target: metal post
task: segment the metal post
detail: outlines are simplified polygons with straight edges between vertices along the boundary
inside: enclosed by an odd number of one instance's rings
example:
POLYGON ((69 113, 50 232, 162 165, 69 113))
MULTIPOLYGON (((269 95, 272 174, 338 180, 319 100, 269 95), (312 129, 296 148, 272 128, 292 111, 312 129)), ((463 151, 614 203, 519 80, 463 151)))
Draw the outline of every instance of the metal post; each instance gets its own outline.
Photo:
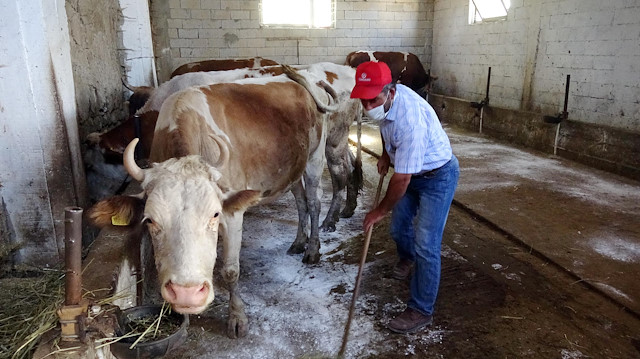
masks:
POLYGON ((85 335, 83 318, 86 317, 88 303, 82 301, 82 295, 81 291, 82 285, 81 275, 82 271, 81 265, 82 233, 82 208, 76 207, 66 207, 65 212, 65 300, 64 306, 57 311, 60 324, 62 341, 74 341, 83 340, 85 335))
POLYGON ((488 70, 488 76, 487 81, 486 94, 485 101, 488 105, 489 99, 489 91, 490 87, 491 71, 491 67, 489 67, 488 70))
POLYGON ((554 155, 558 154, 557 153, 557 150, 559 134, 560 126, 560 121, 557 125, 555 137, 554 144, 554 155))
POLYGON ((563 119, 567 119, 568 118, 568 114, 567 110, 568 104, 569 88, 570 84, 570 74, 567 74, 566 80, 565 93, 564 103, 563 114, 562 113, 563 119))

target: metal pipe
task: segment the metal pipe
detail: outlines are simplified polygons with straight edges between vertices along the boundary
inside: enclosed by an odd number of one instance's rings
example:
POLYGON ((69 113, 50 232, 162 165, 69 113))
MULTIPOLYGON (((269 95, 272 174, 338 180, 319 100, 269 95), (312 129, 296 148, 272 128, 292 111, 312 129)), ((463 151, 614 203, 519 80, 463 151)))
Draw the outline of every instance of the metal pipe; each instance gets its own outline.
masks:
POLYGON ((488 70, 488 75, 486 91, 485 102, 485 104, 488 104, 489 100, 489 93, 490 85, 491 71, 491 67, 489 67, 488 70))
POLYGON ((567 109, 568 105, 568 101, 570 82, 570 75, 568 74, 566 78, 564 103, 563 112, 560 114, 561 120, 558 122, 555 135, 554 144, 554 155, 557 155, 557 150, 559 137, 560 125, 562 120, 566 120, 568 117, 568 113, 567 109))
POLYGON ((65 207, 65 263, 66 267, 65 284, 65 305, 78 305, 82 298, 81 288, 82 284, 81 277, 82 270, 81 265, 82 233, 82 217, 83 209, 78 207, 65 207))
POLYGON ((488 105, 489 101, 490 77, 491 79, 491 67, 488 68, 488 73, 486 90, 486 94, 484 99, 480 104, 480 116, 479 127, 479 131, 480 135, 482 133, 483 121, 483 111, 484 107, 488 105))
POLYGON ((568 115, 567 109, 568 103, 569 89, 570 83, 570 75, 568 74, 566 78, 565 95, 563 113, 563 118, 566 119, 567 119, 568 115))
POLYGON ((554 144, 554 155, 558 154, 557 153, 557 150, 559 134, 560 126, 560 121, 557 125, 555 137, 554 144))

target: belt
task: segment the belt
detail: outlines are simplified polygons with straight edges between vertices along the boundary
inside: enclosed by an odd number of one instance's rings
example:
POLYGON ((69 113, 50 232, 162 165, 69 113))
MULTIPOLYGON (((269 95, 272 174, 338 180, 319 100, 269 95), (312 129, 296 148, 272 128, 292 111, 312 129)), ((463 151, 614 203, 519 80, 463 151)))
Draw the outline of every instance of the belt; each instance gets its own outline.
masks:
POLYGON ((431 175, 435 173, 442 168, 447 165, 450 161, 448 161, 443 165, 435 169, 429 170, 425 170, 420 172, 416 174, 413 174, 412 177, 417 178, 431 175))

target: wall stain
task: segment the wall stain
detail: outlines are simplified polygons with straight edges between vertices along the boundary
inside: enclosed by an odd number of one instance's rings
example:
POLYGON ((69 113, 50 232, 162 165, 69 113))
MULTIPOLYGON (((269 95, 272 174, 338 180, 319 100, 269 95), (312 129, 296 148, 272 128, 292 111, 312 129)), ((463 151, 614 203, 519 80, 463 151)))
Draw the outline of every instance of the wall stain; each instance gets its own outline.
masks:
POLYGON ((225 45, 228 47, 237 42, 238 42, 239 39, 237 35, 235 34, 229 33, 225 33, 223 37, 225 42, 225 45))

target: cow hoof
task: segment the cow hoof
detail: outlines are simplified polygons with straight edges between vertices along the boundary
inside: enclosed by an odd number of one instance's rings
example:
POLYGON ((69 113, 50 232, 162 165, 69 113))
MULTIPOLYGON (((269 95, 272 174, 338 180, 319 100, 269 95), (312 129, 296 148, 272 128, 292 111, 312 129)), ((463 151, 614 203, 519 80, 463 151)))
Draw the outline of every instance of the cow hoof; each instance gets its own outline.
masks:
POLYGON ((349 218, 353 216, 355 211, 355 209, 349 209, 345 208, 340 214, 340 217, 343 218, 349 218))
POLYGON ((247 319, 243 319, 233 316, 229 318, 227 325, 227 334, 229 338, 234 339, 241 338, 246 336, 248 332, 248 326, 247 319))
POLYGON ((323 232, 335 232, 336 230, 336 228, 335 223, 322 223, 324 224, 320 227, 323 232))
POLYGON ((304 257, 303 258, 303 263, 308 264, 315 264, 319 263, 320 258, 320 254, 316 252, 317 253, 311 254, 305 253, 304 257))
POLYGON ((304 244, 300 245, 293 243, 287 251, 287 254, 291 255, 303 253, 305 250, 305 246, 304 244))

